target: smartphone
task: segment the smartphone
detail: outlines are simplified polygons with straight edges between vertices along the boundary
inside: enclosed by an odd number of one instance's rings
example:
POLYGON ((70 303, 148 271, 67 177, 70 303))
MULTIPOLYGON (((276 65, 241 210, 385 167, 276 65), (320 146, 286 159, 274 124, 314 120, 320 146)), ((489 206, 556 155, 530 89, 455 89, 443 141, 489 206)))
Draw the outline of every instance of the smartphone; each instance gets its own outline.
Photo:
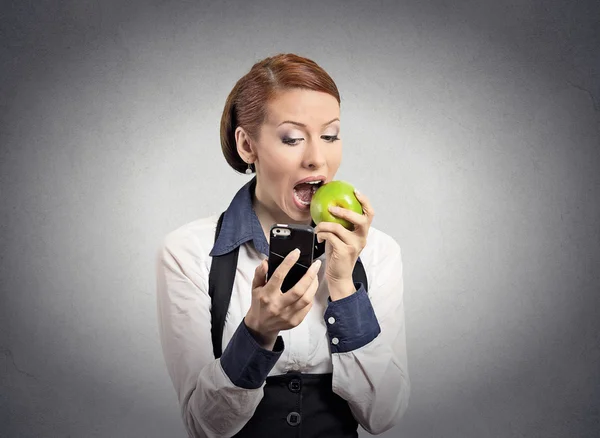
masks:
POLYGON ((300 255, 298 260, 288 273, 285 278, 281 287, 281 292, 286 292, 294 286, 305 274, 313 263, 315 234, 313 227, 309 225, 289 224, 274 224, 270 230, 270 236, 267 280, 270 279, 274 272, 288 254, 296 248, 300 249, 300 255))

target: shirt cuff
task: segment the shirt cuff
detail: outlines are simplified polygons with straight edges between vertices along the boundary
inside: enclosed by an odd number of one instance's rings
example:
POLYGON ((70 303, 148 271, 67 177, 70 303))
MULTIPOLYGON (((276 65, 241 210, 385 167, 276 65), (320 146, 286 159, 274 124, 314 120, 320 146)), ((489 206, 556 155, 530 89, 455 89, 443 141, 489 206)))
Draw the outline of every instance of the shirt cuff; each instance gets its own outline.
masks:
POLYGON ((356 292, 349 296, 335 301, 329 300, 328 306, 324 314, 330 345, 331 353, 341 353, 355 350, 362 347, 372 341, 381 331, 378 321, 366 291, 361 283, 354 283, 356 292))
POLYGON ((222 368, 233 384, 239 387, 249 389, 255 389, 260 387, 265 381, 269 373, 281 355, 284 349, 284 343, 282 337, 278 336, 272 351, 261 347, 256 341, 245 324, 243 319, 236 331, 227 345, 220 359, 222 368))

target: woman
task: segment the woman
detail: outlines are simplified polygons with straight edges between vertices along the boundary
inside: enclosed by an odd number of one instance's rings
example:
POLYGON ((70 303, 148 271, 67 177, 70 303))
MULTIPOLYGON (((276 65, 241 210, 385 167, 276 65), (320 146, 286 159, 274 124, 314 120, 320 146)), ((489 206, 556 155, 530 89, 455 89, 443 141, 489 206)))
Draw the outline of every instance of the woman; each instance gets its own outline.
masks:
POLYGON ((309 179, 327 182, 333 180, 341 162, 340 99, 336 85, 326 72, 311 60, 290 54, 267 58, 255 64, 250 71, 236 83, 226 102, 221 122, 221 146, 228 164, 238 172, 257 173, 236 195, 225 212, 217 239, 214 235, 219 214, 191 222, 168 234, 159 252, 157 271, 157 297, 160 337, 168 371, 178 396, 185 427, 191 437, 356 437, 358 424, 372 434, 379 434, 397 424, 407 408, 410 389, 406 354, 401 251, 397 243, 389 236, 371 227, 374 211, 366 196, 356 193, 364 212, 363 216, 344 209, 331 212, 355 224, 352 232, 337 224, 321 222, 315 229, 318 241, 325 248, 306 275, 287 293, 280 293, 281 280, 298 255, 291 252, 276 274, 266 282, 269 229, 273 223, 313 224, 308 206, 312 190, 303 182, 309 179), (237 267, 222 338, 225 349, 220 357, 213 352, 211 337, 211 299, 209 295, 209 275, 213 259, 238 250, 237 267), (368 293, 363 282, 354 283, 352 274, 359 257, 368 276, 368 293))

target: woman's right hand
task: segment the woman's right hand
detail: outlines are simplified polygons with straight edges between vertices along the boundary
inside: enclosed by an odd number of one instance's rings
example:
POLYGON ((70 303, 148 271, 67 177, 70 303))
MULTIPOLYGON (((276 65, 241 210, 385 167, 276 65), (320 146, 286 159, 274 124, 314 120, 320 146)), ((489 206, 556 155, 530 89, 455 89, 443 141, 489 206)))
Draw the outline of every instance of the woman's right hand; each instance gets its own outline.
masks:
POLYGON ((284 293, 280 292, 284 278, 299 258, 300 250, 294 250, 289 253, 274 272, 267 283, 266 278, 268 267, 268 261, 264 260, 256 269, 252 285, 252 300, 250 308, 244 319, 246 325, 259 344, 264 348, 272 350, 278 335, 280 331, 292 328, 300 324, 311 308, 319 284, 317 275, 321 265, 321 260, 315 261, 303 277, 290 289, 284 293))

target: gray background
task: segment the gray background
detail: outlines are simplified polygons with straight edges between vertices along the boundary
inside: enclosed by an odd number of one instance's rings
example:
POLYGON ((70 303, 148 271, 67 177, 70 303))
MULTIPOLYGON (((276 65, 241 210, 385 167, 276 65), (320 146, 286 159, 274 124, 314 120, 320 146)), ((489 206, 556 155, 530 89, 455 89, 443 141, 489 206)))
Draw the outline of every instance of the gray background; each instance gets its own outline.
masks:
POLYGON ((382 435, 388 437, 600 437, 599 415, 600 193, 600 1, 348 1, 306 2, 38 1, 2 1, 0 111, 0 261, 0 437, 185 437, 175 395, 161 355, 156 323, 154 256, 164 234, 186 222, 222 211, 247 177, 231 171, 220 153, 218 125, 224 101, 235 82, 261 57, 289 51, 313 58, 332 75, 341 91, 344 161, 337 177, 353 182, 371 199, 377 214, 373 225, 393 236, 401 245, 404 257, 409 364, 413 389, 408 411, 401 425, 382 435))

